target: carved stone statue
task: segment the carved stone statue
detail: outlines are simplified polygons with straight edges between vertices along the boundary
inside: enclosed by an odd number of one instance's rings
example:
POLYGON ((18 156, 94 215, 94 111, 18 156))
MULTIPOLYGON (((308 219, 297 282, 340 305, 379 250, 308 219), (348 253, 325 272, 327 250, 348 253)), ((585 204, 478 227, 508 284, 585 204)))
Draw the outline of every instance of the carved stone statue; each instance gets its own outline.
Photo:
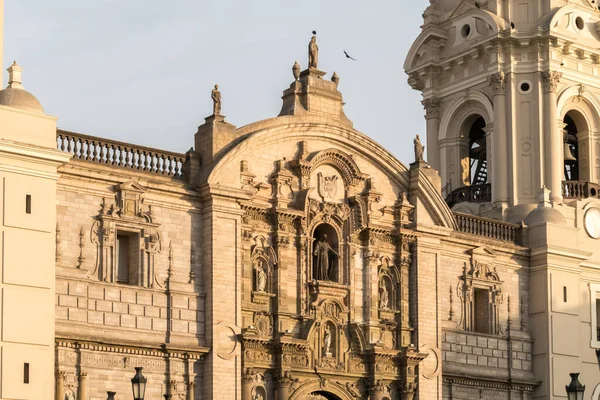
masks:
POLYGON ((414 140, 414 145, 415 161, 420 162, 420 161, 424 161, 424 151, 425 147, 421 143, 419 135, 417 134, 414 140))
POLYGON ((313 274, 315 279, 320 280, 330 281, 332 277, 331 265, 330 260, 331 255, 336 256, 338 255, 331 247, 328 243, 326 234, 322 234, 319 240, 314 247, 314 253, 313 274))
POLYGON ((388 309, 389 301, 389 296, 387 288, 384 280, 383 279, 380 283, 380 309, 388 309))
POLYGON ((211 97, 213 101, 213 115, 220 115, 221 111, 221 107, 222 103, 221 98, 221 94, 219 90, 218 89, 218 85, 215 85, 214 88, 211 93, 211 97))
POLYGON ((331 332, 330 327, 331 326, 327 325, 325 327, 323 341, 323 356, 327 356, 331 354, 331 332))
POLYGON ((264 262, 265 261, 259 260, 255 266, 256 274, 256 290, 259 292, 265 292, 266 284, 266 272, 264 266, 264 262))
POLYGON ((253 400, 264 400, 264 398, 261 393, 257 393, 253 396, 253 400))
POLYGON ((316 41, 316 37, 317 36, 313 35, 310 42, 308 47, 309 53, 309 68, 315 68, 315 70, 318 66, 318 53, 319 49, 317 44, 316 41))

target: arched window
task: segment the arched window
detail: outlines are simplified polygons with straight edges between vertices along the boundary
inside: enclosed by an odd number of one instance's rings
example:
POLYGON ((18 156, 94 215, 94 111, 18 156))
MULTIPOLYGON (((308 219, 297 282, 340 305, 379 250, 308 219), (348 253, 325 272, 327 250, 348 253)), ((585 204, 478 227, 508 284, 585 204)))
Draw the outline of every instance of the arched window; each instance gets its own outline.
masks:
POLYGON ((568 181, 574 181, 579 180, 579 161, 578 163, 579 156, 578 152, 579 150, 577 133, 578 135, 578 130, 574 120, 568 112, 563 121, 566 125, 563 132, 564 148, 564 179, 568 181))
POLYGON ((478 116, 472 124, 469 131, 469 183, 472 185, 479 185, 488 183, 488 172, 487 163, 486 142, 485 121, 482 117, 478 116))

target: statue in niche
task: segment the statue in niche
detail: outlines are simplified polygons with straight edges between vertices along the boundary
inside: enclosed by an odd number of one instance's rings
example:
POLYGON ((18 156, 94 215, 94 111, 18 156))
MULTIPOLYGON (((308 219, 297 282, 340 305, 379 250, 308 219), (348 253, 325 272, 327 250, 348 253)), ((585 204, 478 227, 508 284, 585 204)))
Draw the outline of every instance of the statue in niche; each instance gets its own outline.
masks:
POLYGON ((265 262, 262 260, 258 260, 255 264, 254 269, 255 267, 256 279, 256 291, 261 292, 265 292, 266 286, 266 277, 267 279, 265 268, 265 262))
POLYGON ((317 280, 332 281, 334 263, 332 259, 338 255, 331 247, 327 241, 327 234, 322 234, 319 240, 315 245, 314 252, 313 275, 317 280))
POLYGON ((261 393, 257 393, 253 396, 253 400, 264 400, 264 398, 261 393))
POLYGON ((384 309, 385 310, 389 309, 389 294, 386 285, 385 280, 381 280, 380 283, 380 309, 384 309))
POLYGON ((325 327, 323 341, 323 355, 326 356, 331 356, 331 330, 329 325, 327 324, 325 327))
POLYGON ((319 49, 317 44, 316 41, 316 33, 317 32, 313 31, 313 35, 310 42, 308 47, 309 53, 309 68, 314 68, 316 69, 318 65, 318 53, 319 49))
POLYGON ((416 162, 420 162, 424 161, 424 149, 425 147, 421 143, 419 135, 417 134, 414 140, 414 146, 415 160, 416 162))
POLYGON ((221 111, 222 100, 221 99, 221 94, 219 90, 218 89, 218 85, 215 85, 214 88, 211 93, 211 97, 213 101, 213 115, 220 115, 221 111))

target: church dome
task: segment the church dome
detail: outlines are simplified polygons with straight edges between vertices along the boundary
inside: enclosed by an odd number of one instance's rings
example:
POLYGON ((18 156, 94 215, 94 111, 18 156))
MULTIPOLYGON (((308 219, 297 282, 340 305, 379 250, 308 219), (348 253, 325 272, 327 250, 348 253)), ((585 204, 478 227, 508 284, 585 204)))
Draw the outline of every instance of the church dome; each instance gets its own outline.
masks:
POLYGON ((24 89, 22 85, 22 81, 21 77, 22 69, 15 62, 8 68, 9 76, 9 83, 7 88, 0 91, 0 105, 16 108, 32 112, 40 113, 44 113, 43 107, 37 98, 32 94, 24 89))
POLYGON ((539 225, 543 223, 551 223, 564 225, 568 224, 565 218, 558 210, 550 207, 538 207, 528 214, 524 221, 525 225, 532 226, 539 225))

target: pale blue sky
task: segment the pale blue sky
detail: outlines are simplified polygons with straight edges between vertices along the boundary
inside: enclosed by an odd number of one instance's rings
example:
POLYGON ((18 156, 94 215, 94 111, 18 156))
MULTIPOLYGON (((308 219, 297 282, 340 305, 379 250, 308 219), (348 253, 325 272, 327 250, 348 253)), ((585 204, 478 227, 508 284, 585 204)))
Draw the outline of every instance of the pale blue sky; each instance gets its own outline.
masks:
POLYGON ((24 69, 24 86, 38 97, 48 113, 59 117, 58 126, 64 129, 183 153, 193 145, 193 134, 212 110, 210 91, 217 82, 223 95, 223 112, 229 122, 239 127, 254 121, 276 116, 281 108, 281 93, 292 81, 291 67, 296 59, 305 68, 307 64, 307 45, 313 29, 317 31, 320 50, 319 67, 330 75, 336 70, 341 79, 339 87, 344 96, 346 115, 354 122, 354 126, 380 143, 406 164, 412 160, 412 139, 416 133, 426 134, 420 95, 407 85, 403 65, 407 51, 418 34, 427 0, 315 1, 245 0, 5 0, 5 32, 4 69, 15 59, 24 69), (359 61, 354 62, 343 57, 344 48, 359 61))

